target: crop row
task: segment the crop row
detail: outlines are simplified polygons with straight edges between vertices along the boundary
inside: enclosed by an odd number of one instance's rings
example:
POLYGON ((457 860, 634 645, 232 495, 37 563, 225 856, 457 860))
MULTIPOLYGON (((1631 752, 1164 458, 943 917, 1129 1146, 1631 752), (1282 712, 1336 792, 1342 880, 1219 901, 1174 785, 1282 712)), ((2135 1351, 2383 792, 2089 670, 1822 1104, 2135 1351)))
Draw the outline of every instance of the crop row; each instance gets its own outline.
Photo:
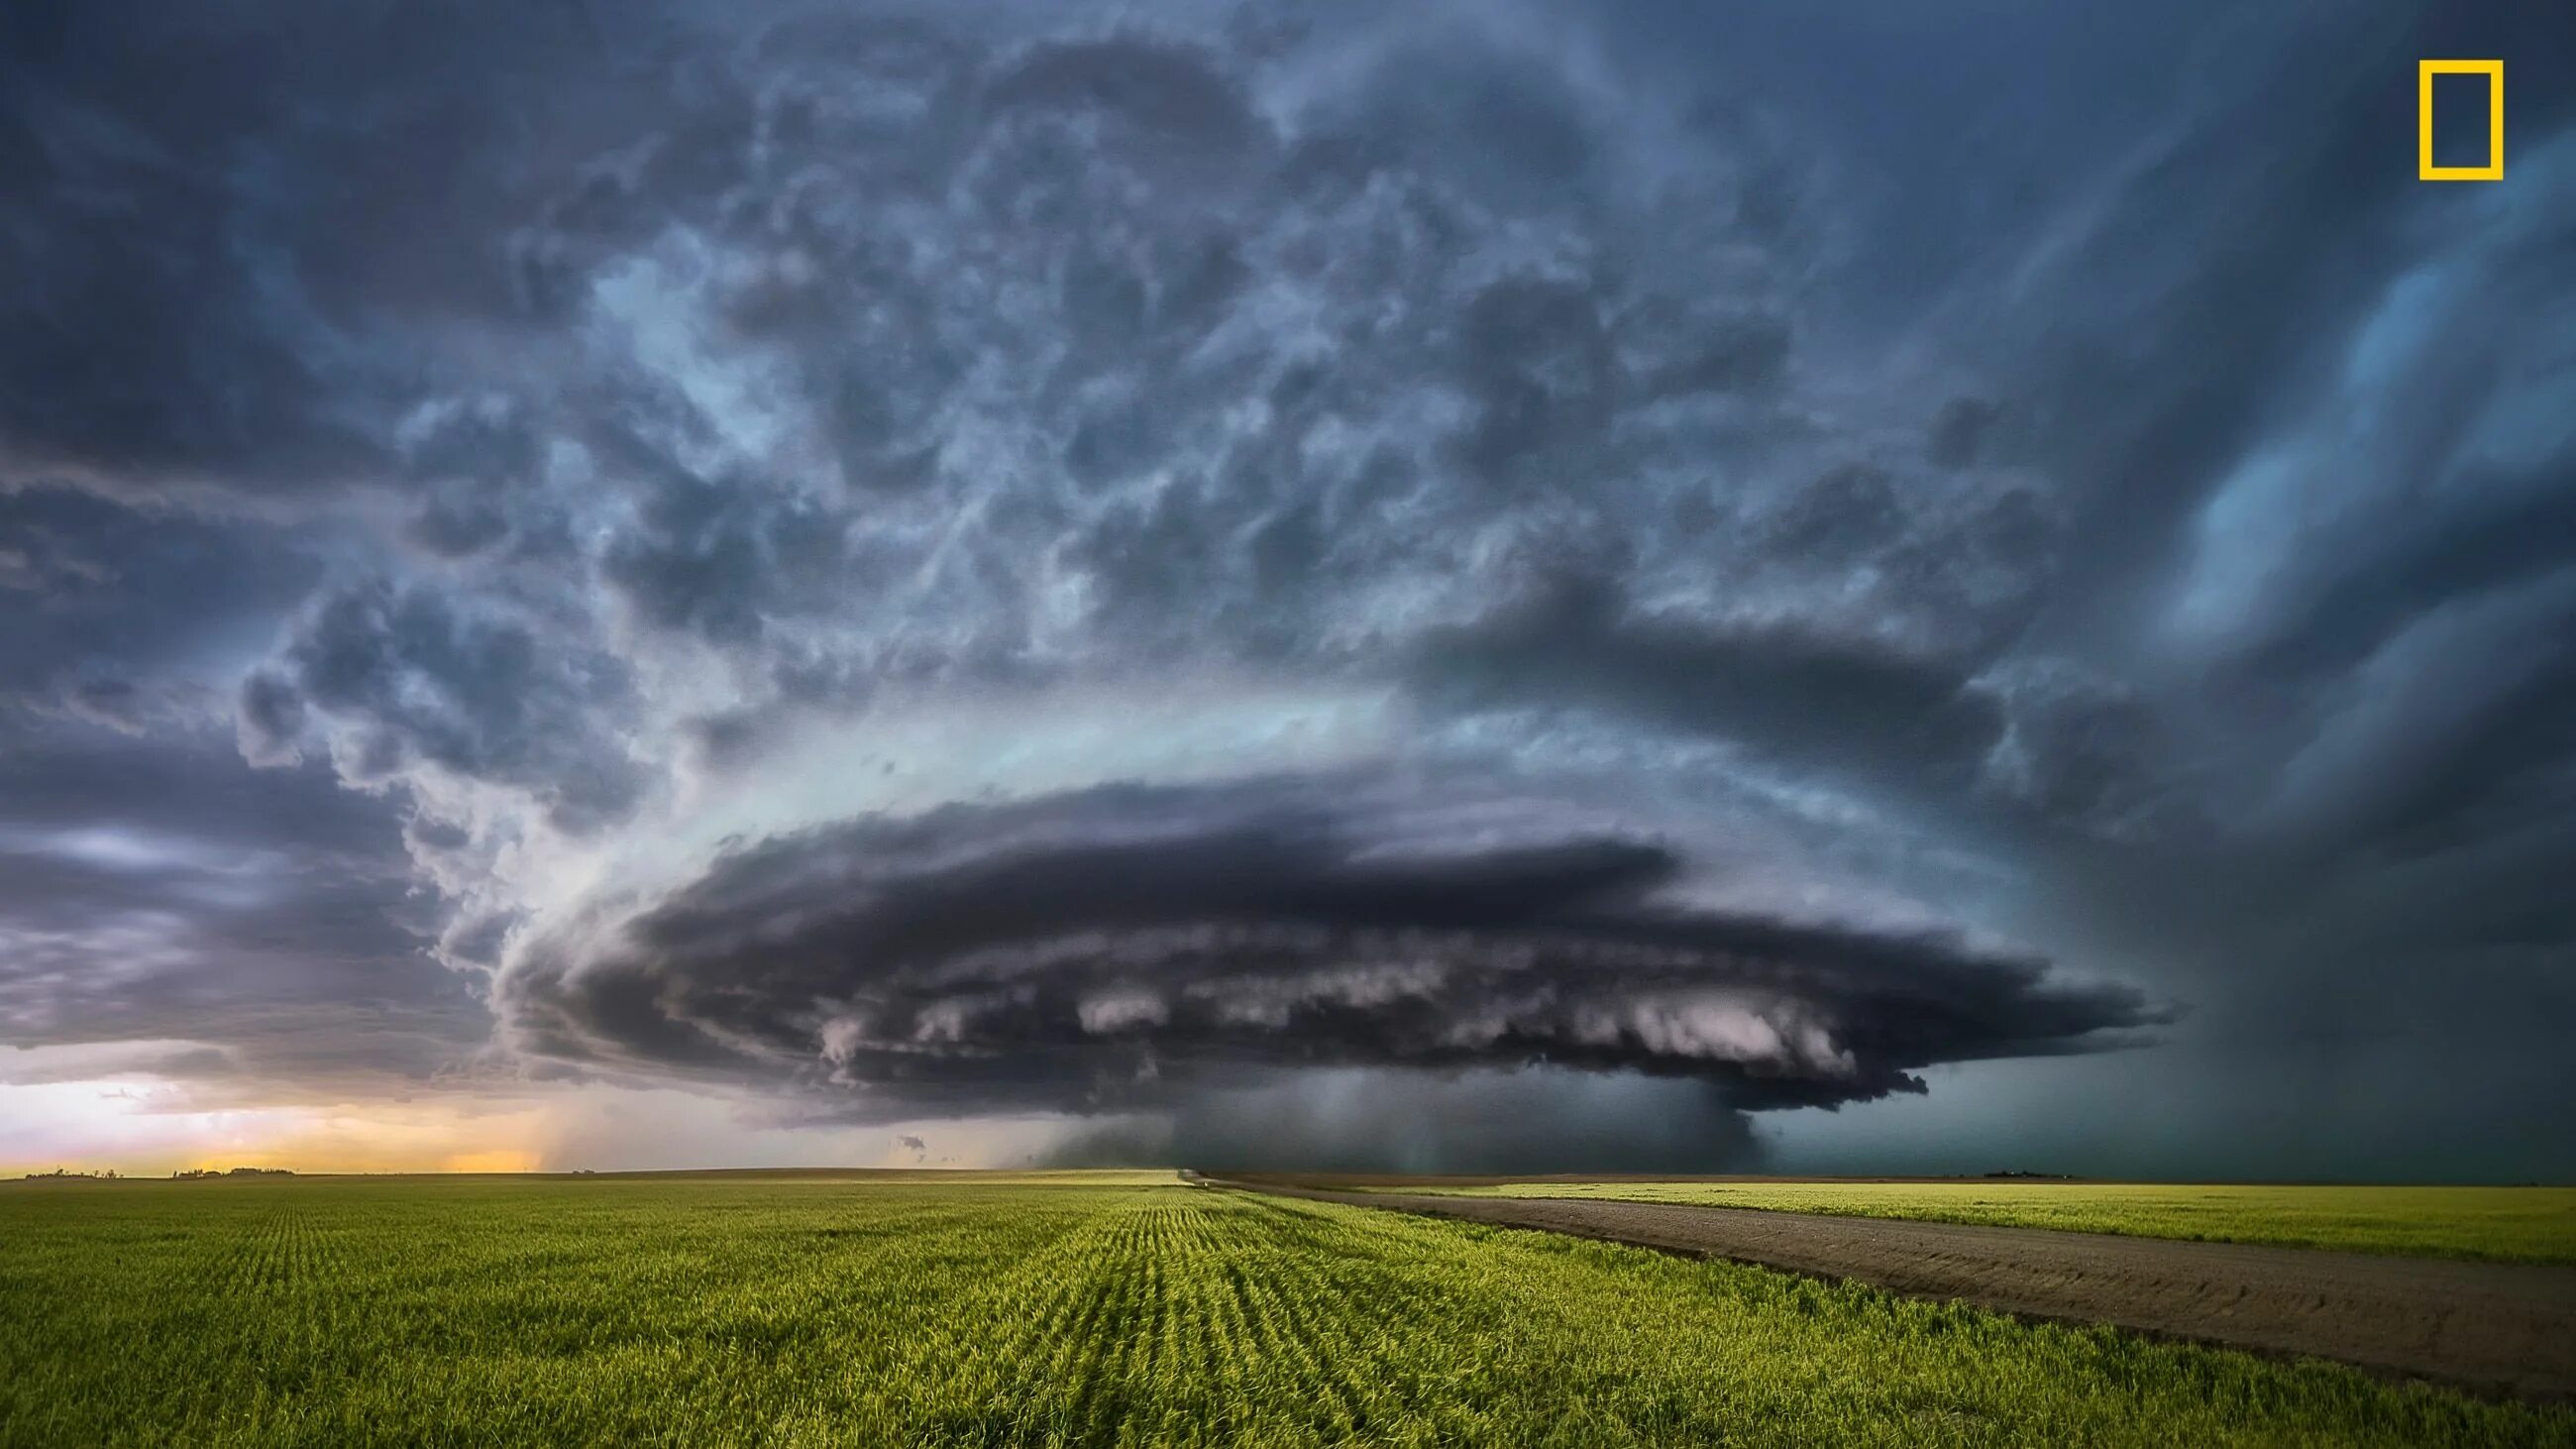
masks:
POLYGON ((911 1185, 676 1180, 84 1185, 0 1190, 0 1444, 493 1442, 1098 1444, 1559 1443, 2576 1443, 2576 1414, 2383 1383, 2346 1370, 2041 1326, 1754 1270, 1536 1234, 1178 1186, 911 1185))

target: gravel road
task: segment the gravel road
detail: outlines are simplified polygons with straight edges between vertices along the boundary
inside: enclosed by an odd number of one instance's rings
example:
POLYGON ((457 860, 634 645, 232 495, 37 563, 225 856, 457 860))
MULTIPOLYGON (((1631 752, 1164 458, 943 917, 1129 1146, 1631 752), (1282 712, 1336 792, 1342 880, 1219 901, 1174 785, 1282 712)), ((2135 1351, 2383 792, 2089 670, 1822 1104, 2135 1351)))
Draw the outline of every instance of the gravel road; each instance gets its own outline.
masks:
POLYGON ((2576 1267, 2414 1258, 2268 1246, 2192 1242, 2024 1228, 1899 1221, 1708 1206, 1590 1200, 1471 1198, 1228 1182, 1248 1190, 1576 1234, 1861 1282, 1915 1296, 1956 1300, 2027 1317, 2094 1323, 2266 1351, 2312 1355, 2484 1391, 2540 1399, 2576 1398, 2576 1267))

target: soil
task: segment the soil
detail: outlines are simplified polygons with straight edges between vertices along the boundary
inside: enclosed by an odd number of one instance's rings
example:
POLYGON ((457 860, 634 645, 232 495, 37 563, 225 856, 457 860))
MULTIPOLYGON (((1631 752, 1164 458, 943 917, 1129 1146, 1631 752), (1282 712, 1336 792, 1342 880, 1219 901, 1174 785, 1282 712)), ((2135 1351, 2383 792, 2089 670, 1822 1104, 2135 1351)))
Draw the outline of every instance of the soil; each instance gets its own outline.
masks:
POLYGON ((2334 1359, 2389 1374, 2428 1378, 2477 1391, 2544 1400, 2576 1399, 2576 1267, 2417 1258, 2271 1246, 2205 1243, 2026 1228, 1901 1221, 1710 1206, 1589 1200, 1454 1197, 1335 1190, 1267 1179, 1220 1183, 1264 1192, 1574 1234, 1860 1282, 1912 1296, 1959 1301, 2024 1317, 2095 1324, 2262 1351, 2334 1359))

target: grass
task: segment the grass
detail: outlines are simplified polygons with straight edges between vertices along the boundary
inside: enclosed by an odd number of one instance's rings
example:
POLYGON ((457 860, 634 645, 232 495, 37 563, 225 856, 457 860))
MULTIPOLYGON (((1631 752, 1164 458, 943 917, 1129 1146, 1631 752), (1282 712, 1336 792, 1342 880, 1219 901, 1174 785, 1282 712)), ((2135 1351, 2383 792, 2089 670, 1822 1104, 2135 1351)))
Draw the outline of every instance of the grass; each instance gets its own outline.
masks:
POLYGON ((0 1442, 11 1444, 1420 1444, 2576 1444, 2576 1409, 2485 1402, 2333 1367, 2042 1325, 1752 1269, 1558 1236, 1182 1186, 820 1180, 496 1179, 34 1184, 0 1188, 0 1442))
POLYGON ((1589 1198, 1688 1203, 1840 1215, 2031 1227, 2176 1239, 2275 1244, 2379 1253, 2576 1264, 2576 1188, 2218 1185, 1975 1181, 1946 1182, 1791 1182, 1765 1183, 1537 1181, 1484 1186, 1401 1189, 1478 1196, 1589 1198))

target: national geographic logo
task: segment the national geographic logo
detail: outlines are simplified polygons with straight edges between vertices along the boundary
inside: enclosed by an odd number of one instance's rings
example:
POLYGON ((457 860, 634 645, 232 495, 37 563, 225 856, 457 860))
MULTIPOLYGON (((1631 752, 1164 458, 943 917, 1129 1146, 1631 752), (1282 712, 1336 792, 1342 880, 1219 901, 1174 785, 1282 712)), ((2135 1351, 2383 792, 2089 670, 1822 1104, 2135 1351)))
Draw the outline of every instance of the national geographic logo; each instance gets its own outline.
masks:
POLYGON ((2419 179, 2427 181, 2491 181, 2503 178, 2505 120, 2502 60, 2425 60, 2419 61, 2419 179), (2484 113, 2487 123, 2486 162, 2482 165, 2436 165, 2435 78, 2444 76, 2483 78, 2486 103, 2484 113))

